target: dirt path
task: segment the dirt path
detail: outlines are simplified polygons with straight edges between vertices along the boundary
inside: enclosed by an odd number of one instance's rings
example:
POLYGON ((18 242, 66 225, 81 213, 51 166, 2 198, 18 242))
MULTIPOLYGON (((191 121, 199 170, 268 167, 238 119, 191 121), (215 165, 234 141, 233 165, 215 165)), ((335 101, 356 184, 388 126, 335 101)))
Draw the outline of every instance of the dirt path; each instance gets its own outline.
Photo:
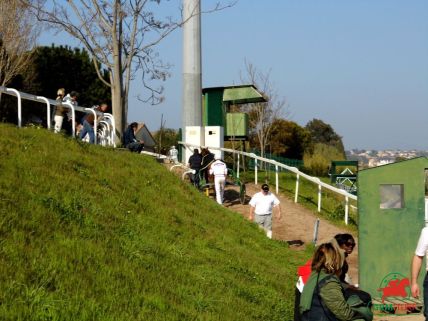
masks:
MULTIPOLYGON (((296 250, 301 249, 304 245, 312 242, 315 223, 318 217, 311 211, 290 199, 280 194, 278 196, 281 203, 282 216, 280 220, 273 221, 273 238, 285 241, 289 241, 296 250)), ((238 198, 238 189, 232 186, 226 187, 225 198, 225 207, 239 213, 248 219, 249 213, 249 205, 247 204, 251 196, 260 190, 259 186, 250 183, 246 184, 247 192, 247 201, 245 205, 241 205, 238 198)), ((336 233, 350 233, 346 229, 338 227, 323 219, 320 219, 318 239, 318 244, 324 241, 331 239, 336 233)), ((413 314, 411 315, 375 315, 374 320, 379 321, 424 321, 423 314, 413 314)), ((353 252, 348 258, 350 268, 349 273, 354 283, 358 283, 358 238, 354 235, 357 245, 353 252)), ((209 196, 214 198, 214 195, 209 196)))
MULTIPOLYGON (((282 216, 280 220, 273 219, 273 238, 289 242, 292 248, 298 250, 302 248, 313 241, 315 224, 318 217, 311 211, 290 199, 280 194, 278 196, 281 203, 281 208, 282 216)), ((260 187, 256 186, 252 183, 246 183, 247 195, 246 205, 241 205, 238 199, 238 188, 230 185, 226 188, 224 205, 231 210, 236 211, 248 219, 249 213, 249 207, 248 202, 253 194, 260 191, 260 187)), ((338 227, 321 218, 318 233, 318 243, 329 240, 335 235, 339 233, 350 233, 346 229, 338 227)), ((354 283, 358 283, 358 263, 357 258, 358 248, 356 247, 353 254, 348 257, 350 268, 349 273, 354 283)), ((357 243, 358 247, 358 241, 355 236, 357 243)), ((214 195, 209 196, 214 198, 214 195)))
MULTIPOLYGON (((297 250, 302 249, 305 245, 313 241, 314 228, 317 218, 316 213, 304 207, 283 195, 279 194, 278 197, 281 203, 281 208, 282 216, 280 220, 273 220, 273 238, 289 242, 291 247, 297 250)), ((248 218, 249 214, 249 207, 248 203, 252 195, 261 190, 260 187, 252 183, 246 183, 247 196, 245 205, 240 204, 238 187, 234 186, 226 186, 224 206, 248 218)), ((320 218, 318 237, 318 244, 324 241, 330 240, 333 236, 339 233, 350 233, 346 229, 335 226, 328 221, 320 218)), ((420 321, 424 320, 423 314, 413 314, 400 316, 396 315, 375 315, 374 321, 420 321)), ((352 254, 348 257, 349 267, 349 274, 354 284, 358 284, 358 237, 354 235, 357 245, 352 254)), ((210 196, 215 202, 214 191, 211 191, 210 196)))

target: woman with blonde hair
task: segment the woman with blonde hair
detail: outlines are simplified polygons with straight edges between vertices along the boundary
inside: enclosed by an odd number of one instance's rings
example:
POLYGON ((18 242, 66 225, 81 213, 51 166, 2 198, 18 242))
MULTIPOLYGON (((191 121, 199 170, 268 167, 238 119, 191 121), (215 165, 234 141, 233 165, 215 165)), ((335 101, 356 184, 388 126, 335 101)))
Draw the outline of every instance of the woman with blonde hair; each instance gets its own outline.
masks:
POLYGON ((301 297, 299 307, 302 321, 341 321, 362 320, 371 321, 373 318, 370 308, 361 301, 357 296, 353 296, 347 301, 344 296, 344 290, 339 278, 344 263, 345 257, 343 250, 338 246, 337 241, 334 239, 329 242, 321 244, 316 250, 313 257, 311 267, 312 272, 304 287, 301 297))
POLYGON ((64 117, 67 111, 67 108, 62 105, 63 100, 65 95, 65 88, 61 88, 57 90, 57 99, 56 97, 57 105, 55 106, 54 119, 54 132, 57 133, 61 131, 64 117))

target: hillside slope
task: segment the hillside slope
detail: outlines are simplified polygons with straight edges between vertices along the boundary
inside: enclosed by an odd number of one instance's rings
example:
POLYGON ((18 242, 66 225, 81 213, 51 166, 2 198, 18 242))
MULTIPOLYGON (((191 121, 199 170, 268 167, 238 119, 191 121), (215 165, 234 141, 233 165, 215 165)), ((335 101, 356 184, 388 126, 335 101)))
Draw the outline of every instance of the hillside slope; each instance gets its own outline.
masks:
POLYGON ((9 320, 268 320, 292 320, 292 315, 296 266, 305 260, 309 253, 289 250, 284 242, 268 240, 260 230, 241 216, 208 200, 151 158, 82 143, 36 128, 17 129, 0 123, 0 319, 9 320))

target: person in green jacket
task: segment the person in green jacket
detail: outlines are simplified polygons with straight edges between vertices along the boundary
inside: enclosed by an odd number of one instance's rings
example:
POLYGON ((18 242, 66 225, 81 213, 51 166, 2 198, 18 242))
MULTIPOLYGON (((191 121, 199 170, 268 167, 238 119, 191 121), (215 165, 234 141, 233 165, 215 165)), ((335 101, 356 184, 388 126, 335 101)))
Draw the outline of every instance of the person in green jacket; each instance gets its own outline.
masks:
POLYGON ((372 321, 373 315, 369 307, 365 304, 356 295, 352 295, 347 301, 344 296, 344 290, 339 278, 345 257, 343 250, 338 246, 337 241, 333 239, 330 242, 321 244, 317 249, 314 254, 311 267, 312 271, 310 276, 304 287, 301 297, 299 307, 302 319, 302 321, 349 321, 353 320, 364 321, 372 321))

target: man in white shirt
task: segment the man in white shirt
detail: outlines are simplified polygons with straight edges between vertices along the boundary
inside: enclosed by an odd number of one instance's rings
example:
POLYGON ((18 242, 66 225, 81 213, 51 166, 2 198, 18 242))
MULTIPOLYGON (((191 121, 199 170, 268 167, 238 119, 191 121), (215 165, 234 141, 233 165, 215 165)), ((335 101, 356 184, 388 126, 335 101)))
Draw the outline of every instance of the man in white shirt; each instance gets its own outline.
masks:
MULTIPOLYGON (((428 247, 428 226, 422 229, 415 253, 415 254, 412 260, 411 269, 411 290, 412 296, 416 298, 420 296, 420 291, 418 283, 418 278, 422 265, 424 256, 427 255, 428 247)), ((428 288, 427 284, 428 280, 428 272, 425 273, 423 292, 424 306, 424 311, 425 321, 428 321, 428 288)), ((426 270, 428 271, 428 259, 427 264, 426 270)))
POLYGON ((269 192, 269 187, 266 183, 261 186, 261 191, 255 194, 252 198, 249 203, 250 207, 250 214, 249 218, 252 222, 253 219, 259 226, 265 230, 268 237, 272 239, 272 216, 273 208, 277 208, 277 214, 276 218, 280 220, 281 214, 280 206, 280 202, 278 199, 273 193, 269 192))
POLYGON ((222 204, 223 202, 223 198, 224 192, 227 173, 227 167, 225 163, 218 159, 212 163, 210 167, 209 172, 210 175, 214 175, 214 179, 216 196, 216 200, 218 204, 222 204))

